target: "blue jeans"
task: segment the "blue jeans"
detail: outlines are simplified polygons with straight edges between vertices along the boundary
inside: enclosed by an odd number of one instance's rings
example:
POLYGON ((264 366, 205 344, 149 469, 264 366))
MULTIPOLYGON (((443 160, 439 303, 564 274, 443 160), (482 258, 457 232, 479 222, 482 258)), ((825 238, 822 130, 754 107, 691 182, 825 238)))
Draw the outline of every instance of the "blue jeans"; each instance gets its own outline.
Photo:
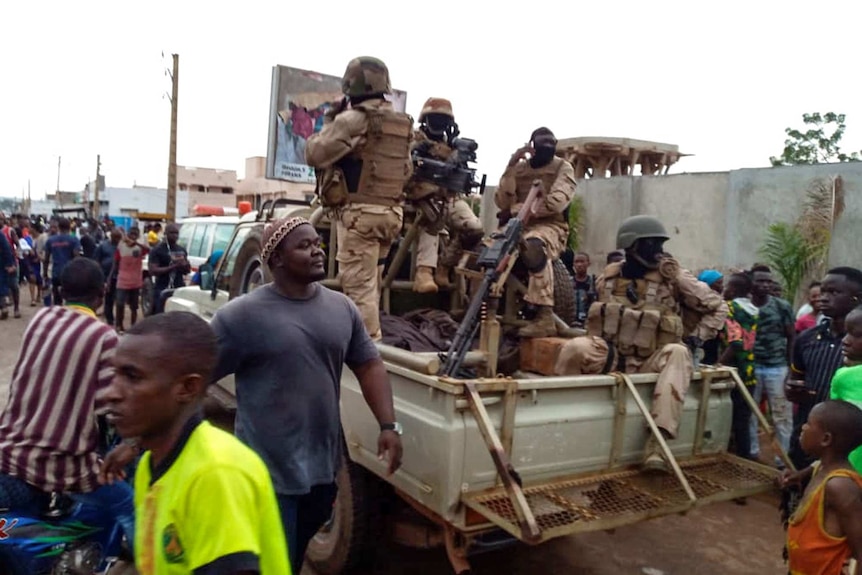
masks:
POLYGON ((307 546, 319 529, 331 518, 337 493, 336 483, 313 486, 308 494, 298 495, 290 495, 276 494, 288 547, 288 551, 292 572, 298 575, 301 571, 307 546))
POLYGON ((110 485, 102 485, 94 491, 86 493, 76 493, 68 494, 72 499, 83 504, 105 509, 121 527, 126 537, 130 550, 134 547, 135 520, 134 497, 133 487, 125 481, 116 481, 110 485))
MULTIPOLYGON (((134 546, 134 528, 135 524, 134 509, 134 492, 132 486, 124 481, 118 481, 113 484, 101 486, 94 491, 87 493, 72 493, 68 494, 74 501, 103 509, 120 525, 128 541, 130 548, 134 546)), ((36 515, 43 509, 48 499, 48 494, 40 491, 17 478, 7 475, 0 474, 0 505, 18 508, 28 513, 36 515)))
MULTIPOLYGON (((770 407, 777 439, 784 450, 788 452, 792 425, 792 408, 784 394, 784 384, 790 369, 786 366, 765 366, 755 363, 755 374, 757 382, 752 394, 755 402, 759 404, 765 390, 770 407)), ((751 439, 751 457, 756 459, 759 455, 758 422, 756 416, 752 414, 750 423, 751 439)), ((780 462, 780 458, 776 457, 776 463, 780 462)))

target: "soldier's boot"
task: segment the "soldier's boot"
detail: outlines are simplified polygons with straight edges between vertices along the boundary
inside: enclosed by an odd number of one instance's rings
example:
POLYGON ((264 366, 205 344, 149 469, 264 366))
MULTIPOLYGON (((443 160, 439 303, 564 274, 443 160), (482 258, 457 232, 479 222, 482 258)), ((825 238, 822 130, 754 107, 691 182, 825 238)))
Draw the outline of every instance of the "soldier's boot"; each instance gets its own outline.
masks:
POLYGON ((668 463, 664 457, 659 444, 654 436, 651 433, 645 445, 642 467, 645 471, 652 471, 669 473, 670 469, 668 463))
POLYGON ((412 291, 419 293, 435 293, 438 291, 438 287, 434 280, 433 272, 433 268, 426 266, 418 266, 415 274, 412 291))
POLYGON ((519 330, 518 335, 523 338, 532 338, 549 337, 557 335, 557 330, 551 306, 539 306, 537 315, 530 323, 519 330))
POLYGON ((449 289, 453 286, 449 279, 450 269, 448 266, 438 264, 438 266, 435 271, 434 277, 434 281, 440 289, 449 289))

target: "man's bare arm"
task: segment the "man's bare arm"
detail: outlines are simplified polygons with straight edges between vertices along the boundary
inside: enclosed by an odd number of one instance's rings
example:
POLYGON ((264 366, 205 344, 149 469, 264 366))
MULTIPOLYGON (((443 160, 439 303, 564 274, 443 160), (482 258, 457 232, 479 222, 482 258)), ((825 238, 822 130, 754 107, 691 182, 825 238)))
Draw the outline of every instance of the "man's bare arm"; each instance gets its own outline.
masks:
POLYGON ((358 379, 365 400, 379 423, 391 423, 395 421, 392 393, 388 375, 383 362, 380 358, 376 358, 359 365, 351 367, 358 379))
MULTIPOLYGON (((356 375, 358 380, 365 400, 380 425, 396 422, 390 381, 383 362, 379 357, 356 366, 350 366, 356 375)), ((400 467, 403 450, 399 436, 392 431, 385 431, 380 434, 378 442, 378 456, 387 458, 389 462, 389 473, 391 474, 400 467)))

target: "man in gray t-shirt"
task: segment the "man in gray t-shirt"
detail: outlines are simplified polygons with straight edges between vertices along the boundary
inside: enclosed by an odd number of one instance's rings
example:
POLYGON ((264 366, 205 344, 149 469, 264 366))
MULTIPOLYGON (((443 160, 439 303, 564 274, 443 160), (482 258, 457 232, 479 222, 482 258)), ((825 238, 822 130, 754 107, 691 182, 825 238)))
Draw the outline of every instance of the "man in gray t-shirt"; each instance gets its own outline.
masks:
POLYGON ((357 375, 364 396, 381 426, 379 453, 388 457, 390 474, 400 465, 402 450, 387 373, 375 345, 368 336, 358 309, 350 299, 317 283, 325 277, 324 256, 316 230, 303 218, 285 218, 265 228, 262 256, 275 281, 230 302, 216 313, 211 324, 219 339, 220 357, 214 380, 235 373, 237 401, 236 434, 262 457, 272 476, 286 533, 293 572, 300 573, 306 546, 318 529, 329 519, 336 492, 335 477, 341 462, 342 441, 339 408, 341 373, 345 363, 357 375))

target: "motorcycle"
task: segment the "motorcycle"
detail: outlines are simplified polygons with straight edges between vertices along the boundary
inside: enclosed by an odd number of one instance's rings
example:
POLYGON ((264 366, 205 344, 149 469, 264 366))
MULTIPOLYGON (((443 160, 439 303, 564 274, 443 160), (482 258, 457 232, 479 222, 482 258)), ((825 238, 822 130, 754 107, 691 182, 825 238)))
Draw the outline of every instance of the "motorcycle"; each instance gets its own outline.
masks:
POLYGON ((123 533, 120 525, 98 507, 73 501, 61 495, 52 495, 51 500, 44 512, 35 514, 30 510, 0 509, 0 572, 4 575, 107 575, 115 564, 123 551, 123 533))

